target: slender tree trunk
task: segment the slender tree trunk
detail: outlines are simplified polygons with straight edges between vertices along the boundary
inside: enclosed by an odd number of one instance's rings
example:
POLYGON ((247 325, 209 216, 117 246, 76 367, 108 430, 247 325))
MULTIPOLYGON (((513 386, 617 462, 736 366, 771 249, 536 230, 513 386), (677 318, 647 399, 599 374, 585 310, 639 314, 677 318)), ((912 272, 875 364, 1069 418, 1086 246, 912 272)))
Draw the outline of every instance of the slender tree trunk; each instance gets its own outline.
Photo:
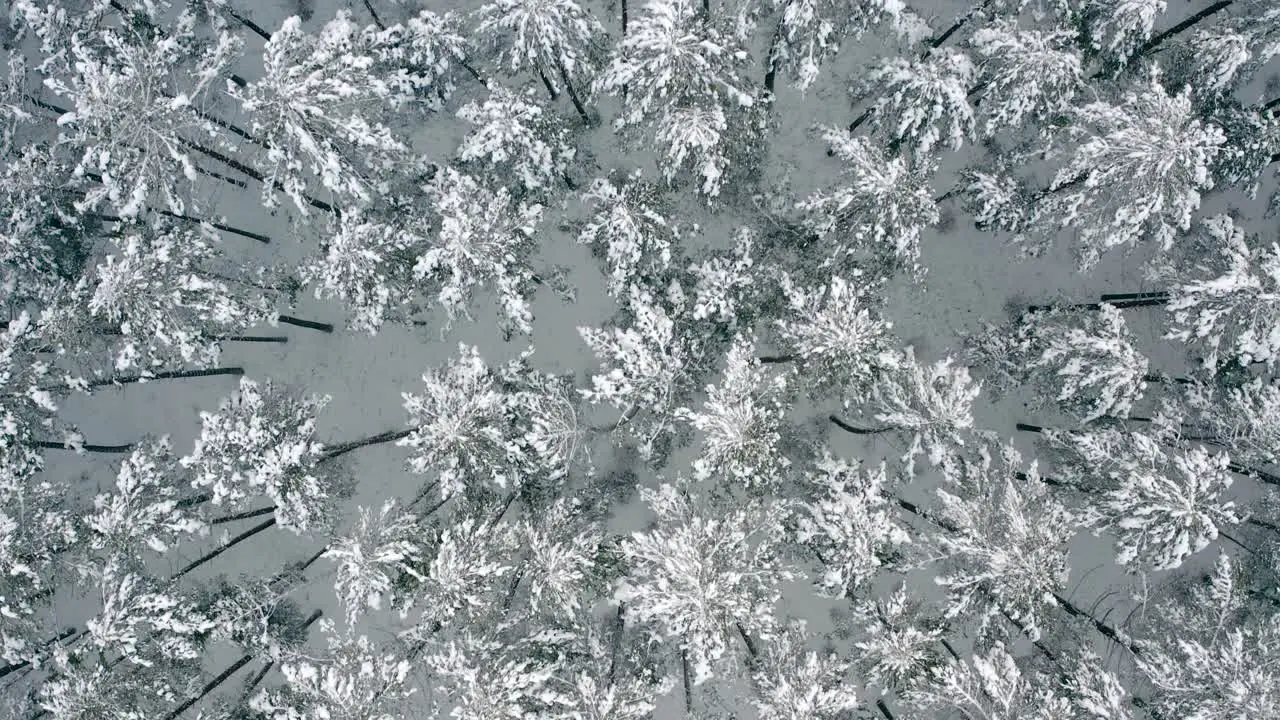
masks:
MULTIPOLYGON (((1161 306, 1168 304, 1168 298, 1153 297, 1149 298, 1123 301, 1104 302, 1120 309, 1161 306)), ((1032 312, 1050 311, 1055 309, 1078 310, 1099 310, 1104 303, 1099 301, 1098 303, 1084 303, 1061 305, 1049 304, 1028 306, 1027 311, 1032 312)))
POLYGON ((1219 0, 1187 18, 1176 25, 1154 36, 1141 46, 1134 55, 1135 58, 1147 55, 1154 51, 1170 38, 1187 30, 1204 20, 1231 6, 1235 0, 1219 0))
POLYGON ((325 555, 330 546, 326 545, 316 552, 306 560, 301 563, 298 568, 298 573, 304 573, 316 562, 325 555))
MULTIPOLYGON (((165 720, 174 720, 191 707, 215 690, 235 673, 254 659, 254 654, 246 654, 205 685, 199 694, 189 698, 171 712, 165 716, 165 720)), ((299 625, 298 629, 305 630, 323 615, 321 610, 315 610, 304 622, 299 625)))
MULTIPOLYGON (((3 678, 30 665, 29 661, 16 662, 0 668, 0 678, 3 678)), ((72 627, 66 629, 56 636, 50 639, 44 643, 45 646, 52 645, 76 634, 78 629, 72 627)), ((87 633, 87 630, 81 630, 81 634, 87 633)))
POLYGON ((462 67, 479 82, 484 86, 488 88, 488 82, 468 61, 459 58, 456 62, 462 67))
POLYGON ((241 15, 229 7, 227 7, 227 12, 231 17, 256 34, 265 41, 270 41, 273 36, 268 32, 251 20, 241 15))
MULTIPOLYGON (((200 370, 160 372, 149 376, 137 375, 116 376, 87 382, 88 389, 110 386, 114 386, 163 380, 221 376, 244 376, 244 370, 240 367, 225 367, 200 370)), ((65 390, 68 386, 41 387, 42 390, 65 390)))
POLYGON ((1228 469, 1233 472, 1253 477, 1259 481, 1265 484, 1280 486, 1280 476, 1232 462, 1228 464, 1228 469))
POLYGON ((704 24, 709 24, 711 19, 711 0, 702 0, 703 20, 704 24))
POLYGON ((535 64, 535 69, 539 77, 549 94, 551 101, 558 101, 559 95, 554 86, 546 75, 542 68, 539 64, 535 64))
POLYGON ((1136 656, 1141 654, 1141 648, 1126 639, 1119 631, 1107 624, 1095 618, 1088 612, 1076 606, 1067 599, 1054 592, 1053 598, 1061 608, 1071 616, 1087 620, 1099 633, 1120 645, 1136 656))
POLYGON ((177 580, 204 564, 214 559, 236 545, 276 525, 276 518, 271 518, 230 539, 221 546, 190 563, 174 575, 170 580, 177 580))
POLYGON ((992 0, 984 0, 981 4, 971 9, 962 16, 957 19, 950 27, 941 34, 930 40, 924 55, 926 57, 934 50, 940 47, 944 44, 976 15, 984 11, 991 4, 992 0))
MULTIPOLYGON (((258 241, 264 244, 271 243, 271 238, 266 235, 231 226, 218 222, 210 222, 209 224, 216 229, 258 241)), ((177 214, 167 210, 159 210, 159 213, 173 218, 199 224, 207 221, 200 218, 177 214)))
POLYGON ((1168 299, 1169 295, 1168 291, 1148 291, 1146 292, 1116 293, 1104 294, 1100 295, 1100 301, 1105 302, 1135 300, 1158 299, 1168 299))
POLYGON ((749 656, 753 659, 758 658, 759 654, 758 648, 756 644, 749 635, 741 622, 735 622, 735 627, 743 641, 749 656))
MULTIPOLYGON (((778 67, 778 53, 785 36, 783 18, 780 18, 771 39, 765 60, 766 64, 766 71, 764 77, 764 88, 772 96, 775 92, 775 86, 778 67)), ((784 14, 791 4, 789 0, 780 11, 784 14)))
POLYGON ((880 434, 898 429, 892 426, 879 428, 861 428, 850 425, 834 415, 829 415, 829 421, 848 433, 863 435, 869 435, 880 434))
POLYGON ((370 15, 375 25, 382 31, 387 30, 386 26, 380 18, 376 11, 369 0, 363 0, 363 3, 370 15))
POLYGON ((262 681, 268 672, 274 667, 274 660, 269 660, 263 666, 253 677, 247 684, 241 695, 241 702, 243 703, 248 701, 256 688, 262 681))
POLYGON ((287 344, 288 340, 287 336, 238 335, 237 335, 232 336, 215 336, 208 338, 216 341, 223 342, 265 343, 287 344))
POLYGON ((401 430, 388 431, 365 438, 345 443, 328 448, 324 452, 324 456, 320 462, 331 460, 353 451, 364 447, 398 441, 411 435, 418 428, 410 428, 401 430))
POLYGON ((685 701, 686 715, 692 715, 693 709, 693 702, 692 685, 688 660, 687 650, 682 648, 680 652, 680 657, 685 701))
MULTIPOLYGON (((180 138, 180 142, 185 146, 221 163, 264 184, 268 182, 266 175, 244 163, 215 150, 189 140, 180 138)), ((338 208, 326 202, 313 198, 308 195, 302 195, 303 199, 311 206, 339 217, 341 213, 338 208)), ((274 189, 284 192, 285 188, 281 182, 272 180, 271 184, 274 189)))
POLYGON ((174 720, 184 712, 216 689, 235 673, 250 662, 255 657, 251 654, 246 654, 224 670, 212 680, 206 684, 200 693, 187 699, 165 717, 165 720, 174 720))
POLYGON ((590 116, 578 95, 574 87, 566 69, 558 57, 556 62, 559 75, 565 84, 565 88, 575 108, 584 124, 589 126, 591 122, 590 116))
POLYGON ((270 506, 228 515, 220 516, 209 521, 209 525, 223 524, 256 517, 269 514, 276 510, 277 506, 273 504, 270 506))
POLYGON ((326 333, 333 333, 334 327, 332 324, 306 320, 287 315, 277 315, 276 322, 284 324, 309 329, 315 330, 326 333))
POLYGON ((1144 382, 1153 383, 1165 383, 1165 382, 1177 384, 1193 384, 1196 382, 1190 378, 1180 377, 1176 377, 1155 373, 1149 373, 1144 375, 1144 382))
MULTIPOLYGON (((855 132, 870 116, 871 110, 867 109, 850 124, 848 128, 849 132, 855 132)), ((834 152, 828 149, 828 156, 833 156, 834 152)))
POLYGON ((786 355, 768 355, 756 357, 761 364, 783 364, 793 362, 799 358, 795 355, 788 354, 786 355))
POLYGON ((615 681, 618 661, 623 636, 625 617, 625 603, 619 603, 616 616, 616 625, 612 640, 611 646, 609 676, 609 685, 611 688, 615 681))
POLYGON ((895 720, 895 717, 888 707, 884 700, 881 698, 876 699, 876 706, 879 711, 886 720, 895 720))
MULTIPOLYGON (((111 445, 84 444, 77 449, 87 453, 116 454, 122 454, 130 452, 135 446, 133 444, 111 445)), ((27 446, 45 449, 66 450, 78 450, 65 443, 53 441, 38 440, 26 443, 27 446)))

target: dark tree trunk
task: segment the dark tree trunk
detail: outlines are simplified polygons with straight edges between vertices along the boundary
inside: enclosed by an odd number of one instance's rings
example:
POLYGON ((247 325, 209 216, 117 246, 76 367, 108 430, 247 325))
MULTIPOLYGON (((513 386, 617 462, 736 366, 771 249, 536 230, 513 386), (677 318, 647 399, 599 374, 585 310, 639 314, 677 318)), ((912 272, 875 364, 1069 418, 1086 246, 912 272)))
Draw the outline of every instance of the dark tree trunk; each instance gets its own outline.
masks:
POLYGON ((165 720, 174 720, 184 712, 216 689, 235 673, 250 662, 254 656, 247 653, 204 686, 200 693, 187 699, 165 717, 165 720))
POLYGON ((888 707, 884 700, 881 698, 876 699, 876 707, 886 720, 895 720, 895 717, 888 707))
POLYGON ((1155 50, 1168 39, 1183 32, 1204 20, 1231 6, 1235 0, 1220 0, 1192 15, 1176 25, 1154 36, 1137 50, 1134 57, 1139 57, 1149 54, 1155 50))
MULTIPOLYGON (((775 93, 775 89, 778 61, 778 52, 784 36, 783 20, 780 18, 772 36, 765 60, 766 64, 766 72, 764 78, 764 88, 771 95, 775 93)), ((784 5, 783 12, 787 9, 784 5)))
MULTIPOLYGON (((26 661, 13 663, 0 668, 0 678, 3 678, 12 673, 27 667, 30 663, 26 661)), ((50 639, 44 643, 46 646, 54 644, 74 635, 77 633, 76 628, 72 627, 65 630, 55 637, 50 639)), ((82 635, 88 632, 87 630, 79 631, 82 635)))
POLYGON ((868 435, 879 434, 892 431, 898 428, 893 427, 871 428, 861 428, 850 425, 834 415, 829 415, 829 421, 848 433, 863 435, 868 435))
POLYGON ((985 0, 982 4, 969 10, 969 11, 959 18, 948 28, 943 33, 929 41, 925 56, 931 51, 940 47, 948 41, 951 37, 968 23, 974 16, 983 11, 991 4, 992 0, 985 0))
POLYGON ((1142 651, 1139 647, 1124 639, 1118 631, 1109 625, 1095 618, 1091 614, 1076 606, 1061 595, 1054 593, 1053 597, 1059 606, 1071 616, 1087 620, 1099 633, 1123 647, 1136 656, 1140 655, 1142 651))
MULTIPOLYGON (((204 686, 199 694, 189 698, 167 715, 164 720, 174 720, 187 710, 219 687, 236 672, 253 660, 254 655, 247 653, 204 686)), ((306 630, 323 615, 321 610, 315 610, 297 629, 306 630)), ((260 681, 260 676, 254 682, 260 681)), ((264 670, 260 675, 266 674, 264 670)))
MULTIPOLYGON (((849 132, 855 132, 870 116, 871 110, 867 109, 848 126, 849 132)), ((833 156, 835 152, 828 150, 828 156, 833 156)))
POLYGON ((1146 292, 1116 293, 1102 294, 1099 301, 1105 302, 1156 299, 1168 299, 1169 293, 1165 291, 1148 291, 1146 292))
POLYGON ((1265 484, 1280 486, 1280 476, 1275 475, 1264 471, 1242 465, 1233 462, 1228 464, 1228 469, 1233 472, 1253 477, 1259 481, 1265 484))
POLYGON ((358 449, 369 446, 397 441, 412 434, 417 428, 410 428, 402 430, 388 431, 362 439, 341 444, 325 450, 324 455, 320 462, 331 460, 358 449))
MULTIPOLYGON (((217 151, 186 139, 179 140, 183 145, 223 164, 264 184, 268 181, 265 174, 237 160, 217 151)), ((340 209, 326 202, 311 197, 303 194, 303 198, 310 206, 341 217, 340 209)), ((272 187, 280 192, 286 190, 281 182, 272 180, 272 187)))
POLYGON ((280 315, 275 319, 280 323, 308 329, 315 330, 326 333, 332 333, 335 327, 331 324, 301 319, 287 315, 280 315))
POLYGON ((363 3, 370 15, 374 23, 381 31, 385 31, 387 28, 371 4, 370 0, 363 0, 363 3))
MULTIPOLYGON (((262 243, 266 244, 271 242, 271 238, 265 235, 217 222, 211 222, 210 225, 219 230, 255 240, 262 243)), ((205 222, 205 219, 177 214, 167 210, 159 210, 159 213, 173 218, 197 224, 205 222)))
MULTIPOLYGON (((221 376, 244 376, 244 370, 240 367, 230 367, 228 368, 216 368, 200 370, 160 372, 150 376, 135 375, 117 376, 88 382, 87 387, 91 389, 101 387, 122 385, 161 380, 180 379, 221 376)), ((47 390, 65 390, 66 386, 40 388, 47 390)))
POLYGON ((539 78, 548 92, 551 100, 553 101, 558 101, 559 94, 545 73, 540 65, 535 64, 535 69, 539 78))
POLYGON ((693 702, 692 685, 688 660, 687 650, 681 648, 680 655, 681 667, 684 691, 686 714, 692 716, 693 708, 693 702))
POLYGON ((231 17, 253 32, 265 41, 270 41, 272 36, 261 27, 251 20, 241 15, 228 7, 227 12, 231 17))
POLYGON ((615 680, 618 661, 623 636, 625 617, 625 603, 619 603, 616 616, 616 625, 611 645, 609 676, 609 685, 611 688, 615 680))
POLYGON ((565 88, 575 108, 584 124, 589 126, 591 123, 591 118, 574 87, 566 69, 561 61, 557 58, 556 64, 560 76, 565 84, 565 88))
POLYGON ((288 342, 288 336, 270 336, 248 335, 238 335, 234 336, 217 336, 209 338, 221 342, 267 343, 284 344, 288 342))
POLYGON ((271 518, 230 539, 221 546, 190 563, 175 574, 170 580, 177 580, 206 563, 214 559, 236 545, 249 539, 255 535, 273 527, 277 522, 275 518, 271 518))
MULTIPOLYGON (((121 454, 130 452, 135 447, 133 444, 111 445, 84 444, 79 448, 87 453, 121 454)), ((75 450, 72 446, 60 442, 50 441, 38 440, 27 443, 28 447, 33 447, 45 449, 68 450, 75 450)))
MULTIPOLYGON (((1106 303, 1120 309, 1161 306, 1166 305, 1170 299, 1166 297, 1153 297, 1149 298, 1123 301, 1106 302, 1106 303)), ((1098 303, 1084 303, 1061 305, 1048 304, 1042 305, 1031 305, 1026 309, 1030 312, 1050 311, 1055 309, 1078 310, 1099 310, 1104 303, 1099 301, 1098 303)))
POLYGON ((798 359, 796 355, 791 355, 768 355, 756 357, 761 364, 783 364, 792 362, 798 359))
POLYGON ((749 655, 753 659, 758 658, 759 654, 758 648, 741 623, 742 622, 735 622, 735 627, 742 639, 749 655))
POLYGON ((263 666, 251 679, 247 684, 241 696, 241 702, 245 702, 252 696, 253 692, 262 681, 274 665, 274 661, 269 660, 263 666))

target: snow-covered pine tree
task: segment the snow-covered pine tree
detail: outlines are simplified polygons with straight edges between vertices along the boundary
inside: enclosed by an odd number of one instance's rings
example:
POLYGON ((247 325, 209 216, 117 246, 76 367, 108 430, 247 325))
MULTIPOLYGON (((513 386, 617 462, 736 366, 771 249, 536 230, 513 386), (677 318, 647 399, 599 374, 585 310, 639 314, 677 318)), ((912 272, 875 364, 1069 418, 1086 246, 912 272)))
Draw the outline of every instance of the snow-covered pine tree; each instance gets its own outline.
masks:
POLYGON ((885 465, 863 469, 855 463, 834 458, 828 451, 805 476, 812 489, 806 494, 813 498, 796 506, 795 532, 797 541, 813 549, 822 561, 825 570, 815 583, 825 596, 857 598, 867 591, 884 569, 909 566, 911 535, 891 510, 894 504, 885 465))
POLYGON ((662 276, 672 263, 674 233, 667 219, 670 211, 659 187, 645 180, 639 169, 627 174, 615 172, 606 177, 596 178, 581 196, 582 201, 591 207, 591 216, 579 227, 578 242, 591 245, 594 254, 604 260, 608 271, 608 288, 611 295, 620 295, 633 283, 643 283, 645 277, 662 276))
POLYGON ((1022 388, 1030 391, 1030 408, 1038 408, 1050 402, 1082 424, 1104 417, 1129 417, 1135 403, 1144 393, 1149 375, 1149 362, 1136 348, 1136 339, 1126 325, 1122 311, 1113 305, 1104 303, 1095 311, 1056 307, 1026 312, 1005 327, 989 326, 987 331, 966 338, 966 362, 987 372, 986 386, 1002 394, 1022 388))
POLYGON ((395 582, 402 573, 413 573, 412 564, 419 560, 421 551, 417 539, 419 529, 413 515, 398 508, 394 500, 387 500, 376 514, 369 508, 360 508, 358 521, 353 529, 330 544, 324 556, 337 564, 334 580, 334 589, 345 609, 348 625, 353 625, 357 619, 370 610, 382 610, 384 597, 390 596, 395 582))
POLYGON ((328 396, 296 396, 288 389, 267 381, 261 383, 243 377, 237 393, 221 402, 217 412, 201 411, 201 431, 191 452, 180 461, 193 472, 192 487, 208 489, 212 502, 233 512, 250 509, 260 498, 275 504, 275 523, 296 533, 313 532, 326 526, 331 520, 333 500, 345 492, 346 480, 335 465, 322 466, 323 446, 314 437, 318 414, 329 400, 328 396))
POLYGON ((475 127, 458 147, 458 158, 464 166, 473 165, 496 177, 515 177, 525 192, 545 192, 564 181, 570 164, 575 155, 568 127, 536 98, 532 89, 518 93, 491 83, 489 96, 482 102, 472 101, 458 111, 457 116, 475 127))
POLYGON ((770 0, 769 4, 779 15, 766 58, 765 89, 771 93, 775 90, 776 74, 784 71, 793 76, 800 91, 806 91, 817 80, 824 64, 837 55, 846 41, 860 39, 872 29, 888 28, 910 40, 914 30, 922 22, 901 0, 874 0, 870 2, 850 2, 846 0, 770 0))
POLYGON ((1069 155, 1037 202, 1045 216, 1056 220, 1045 224, 1044 231, 1056 233, 1062 225, 1077 231, 1081 268, 1094 266, 1106 250, 1147 241, 1166 251, 1171 248, 1178 234, 1190 228, 1193 214, 1199 207, 1202 193, 1213 187, 1212 164, 1226 139, 1220 127, 1201 120, 1186 89, 1173 95, 1162 86, 1160 70, 1154 67, 1147 78, 1112 101, 1100 100, 1076 109, 1072 121, 1057 128, 1047 153, 1069 155))
POLYGON ((781 473, 792 463, 784 453, 782 442, 786 414, 790 404, 790 386, 787 375, 769 371, 756 357, 755 342, 744 336, 738 336, 729 348, 721 383, 706 386, 706 399, 701 408, 679 407, 674 415, 701 432, 701 454, 693 463, 693 477, 700 481, 717 480, 759 489, 775 486, 782 481, 781 473))
POLYGON ((113 367, 117 371, 193 366, 204 369, 217 365, 222 341, 254 326, 275 319, 278 306, 289 299, 286 281, 277 273, 260 267, 256 272, 237 265, 220 250, 221 239, 211 227, 180 226, 167 219, 157 219, 145 225, 125 225, 112 235, 93 277, 83 277, 79 291, 84 293, 89 317, 102 319, 122 337, 114 351, 113 367))
POLYGON ((1054 478, 1082 492, 1090 501, 1085 510, 1085 521, 1099 532, 1109 532, 1116 544, 1116 562, 1136 572, 1148 569, 1174 569, 1219 538, 1219 528, 1237 525, 1243 520, 1229 491, 1233 483, 1228 454, 1212 454, 1202 446, 1173 447, 1152 434, 1116 428, 1093 431, 1046 430, 1043 435, 1057 455, 1054 478))
POLYGON ((535 248, 535 230, 543 215, 543 206, 515 200, 506 188, 487 189, 475 177, 444 167, 424 189, 426 196, 434 203, 433 212, 438 219, 438 230, 413 266, 413 276, 435 292, 437 302, 443 307, 450 323, 460 314, 468 317, 474 289, 479 286, 492 286, 503 314, 501 324, 504 333, 531 334, 533 318, 529 296, 538 277, 527 264, 535 248))
POLYGON ((841 174, 847 180, 831 191, 820 191, 797 204, 797 210, 804 214, 806 226, 822 237, 831 239, 835 247, 827 263, 884 265, 886 273, 902 267, 916 274, 921 274, 919 242, 921 232, 939 221, 939 215, 930 184, 935 165, 925 156, 915 160, 902 157, 890 158, 870 139, 835 128, 824 128, 822 135, 834 154, 847 164, 841 174))
POLYGON ((919 58, 892 57, 879 61, 853 89, 855 98, 870 98, 870 105, 849 129, 851 133, 864 123, 868 123, 874 134, 919 162, 927 162, 937 148, 945 146, 955 151, 974 134, 975 126, 974 112, 967 97, 970 88, 975 84, 976 68, 968 55, 956 49, 940 48, 919 58))
MULTIPOLYGON (((216 100, 221 79, 238 62, 243 44, 228 32, 205 38, 192 13, 183 11, 169 34, 151 32, 127 24, 87 26, 66 35, 62 29, 45 33, 60 46, 42 66, 46 85, 68 108, 57 120, 63 132, 59 141, 79 157, 74 174, 97 181, 77 204, 81 211, 106 206, 122 217, 136 217, 153 198, 180 216, 195 208, 192 187, 200 174, 191 137, 214 138, 215 152, 231 148, 215 121, 201 110, 216 100)), ((31 13, 27 21, 39 18, 38 24, 57 21, 58 13, 31 13)))
POLYGON ((599 20, 574 0, 495 0, 485 4, 475 11, 476 31, 480 43, 488 46, 509 73, 518 73, 526 68, 539 77, 554 100, 562 88, 567 91, 583 122, 589 122, 591 117, 587 110, 585 94, 600 64, 606 33, 599 20))
POLYGON ((914 473, 914 458, 925 453, 931 465, 940 465, 955 453, 956 448, 965 444, 965 437, 973 426, 972 406, 981 390, 981 384, 971 380, 968 368, 956 365, 954 359, 949 357, 927 365, 916 360, 913 346, 908 346, 898 356, 896 362, 871 385, 871 393, 853 406, 873 417, 881 426, 871 429, 856 427, 834 416, 832 421, 843 430, 856 434, 874 434, 884 432, 897 432, 908 438, 908 448, 902 459, 909 473, 914 473))
POLYGON ((694 685, 702 684, 718 673, 732 647, 741 647, 746 657, 758 657, 757 639, 769 643, 778 629, 773 607, 779 596, 779 583, 793 578, 793 573, 783 565, 779 552, 782 535, 782 507, 774 500, 755 501, 738 507, 709 507, 685 485, 664 484, 656 490, 641 488, 641 497, 657 517, 656 528, 631 535, 619 548, 628 571, 614 598, 625 604, 624 617, 644 623, 652 623, 659 638, 676 643, 686 655, 694 685))
POLYGON ((435 474, 442 500, 463 494, 480 495, 515 491, 532 468, 523 441, 529 420, 522 411, 521 395, 504 386, 498 372, 487 364, 474 346, 459 344, 458 355, 442 368, 429 370, 422 375, 424 387, 421 393, 402 393, 411 433, 396 443, 413 451, 407 467, 416 474, 435 474))
POLYGON ((881 316, 875 294, 882 284, 854 268, 849 274, 851 279, 832 274, 825 285, 804 288, 784 272, 780 277, 780 285, 789 306, 783 317, 774 322, 776 341, 784 355, 770 357, 774 360, 793 360, 799 364, 798 376, 816 400, 838 397, 846 408, 869 391, 872 384, 881 373, 895 368, 899 360, 892 350, 891 323, 881 316))
POLYGON ((413 68, 428 76, 418 78, 405 67, 412 68, 412 33, 384 31, 356 25, 349 11, 341 11, 315 34, 304 32, 299 16, 288 17, 272 34, 263 52, 263 76, 241 88, 232 83, 226 90, 251 120, 250 131, 266 145, 263 198, 268 207, 275 207, 277 187, 289 197, 304 216, 310 213, 307 187, 312 175, 343 204, 364 204, 372 201, 380 174, 411 155, 410 147, 384 122, 389 114, 415 100, 415 90, 432 82, 437 68, 413 68), (390 58, 403 59, 399 74, 387 72, 390 58))
POLYGON ((596 80, 600 92, 623 96, 623 110, 614 123, 616 129, 640 126, 652 128, 662 152, 661 170, 669 183, 687 170, 700 179, 700 191, 710 197, 719 196, 731 158, 740 164, 758 151, 749 144, 755 130, 751 114, 742 111, 757 104, 739 74, 749 56, 729 19, 708 16, 696 0, 649 0, 642 15, 630 24, 627 35, 618 42, 613 57, 596 80))
POLYGON ((404 703, 415 693, 408 680, 412 665, 409 659, 348 630, 343 633, 336 632, 332 621, 324 619, 320 628, 328 643, 327 652, 319 658, 306 653, 287 659, 279 665, 284 684, 259 692, 249 703, 250 709, 272 720, 302 720, 321 717, 333 720, 380 720, 402 716, 407 709, 404 703))
POLYGON ((346 211, 328 229, 320 251, 299 266, 299 280, 310 288, 317 299, 338 299, 345 304, 348 314, 347 328, 375 335, 386 322, 407 322, 412 314, 418 288, 412 271, 414 259, 426 248, 426 234, 422 227, 427 219, 398 203, 393 206, 392 220, 384 219, 382 214, 346 211))
POLYGON ((1203 364, 1211 371, 1233 364, 1263 363, 1273 371, 1280 362, 1280 279, 1280 243, 1265 244, 1257 238, 1252 238, 1228 215, 1216 215, 1202 222, 1202 231, 1184 254, 1186 262, 1164 263, 1155 269, 1156 277, 1164 281, 1168 294, 1167 310, 1172 318, 1166 337, 1192 344, 1203 351, 1203 364))
POLYGON ((908 691, 904 697, 912 707, 923 716, 946 717, 952 712, 959 717, 982 717, 988 720, 1023 720, 1029 718, 1073 717, 1073 708, 1051 678, 1028 668, 1024 669, 1003 643, 997 642, 984 652, 974 655, 967 660, 946 663, 935 670, 930 683, 908 691))
POLYGON ((1069 107, 1077 94, 1085 85, 1083 61, 1074 44, 1075 36, 1070 30, 1057 28, 1046 31, 1020 28, 1015 20, 1006 18, 973 31, 971 42, 981 61, 977 74, 981 102, 979 107, 982 135, 992 137, 1010 130, 1016 131, 1031 123, 1039 123, 1069 107))
POLYGON ((1274 660, 1280 650, 1280 618, 1271 607, 1261 607, 1246 597, 1247 588, 1240 582, 1238 565, 1221 554, 1207 581, 1192 589, 1186 597, 1162 603, 1152 629, 1157 636, 1138 660, 1138 667, 1155 689, 1150 701, 1152 710, 1171 717, 1259 717, 1280 712, 1280 673, 1274 660))
POLYGON ((849 678, 850 663, 831 650, 818 651, 808 647, 811 636, 803 621, 792 620, 763 648, 758 663, 752 667, 751 678, 755 695, 751 700, 762 720, 790 720, 801 717, 816 720, 835 720, 856 709, 860 705, 857 686, 849 678))
POLYGON ((936 491, 941 505, 935 514, 946 529, 935 530, 933 540, 946 558, 936 582, 947 590, 949 602, 947 617, 977 617, 983 637, 1013 641, 1022 633, 1036 641, 1049 624, 1046 616, 1066 586, 1069 568, 1067 561, 1068 547, 1081 522, 1074 513, 1068 510, 1041 477, 1035 462, 1024 467, 1019 453, 1010 446, 984 447, 945 468, 946 483, 936 491))
POLYGON ((604 365, 591 378, 592 388, 579 391, 592 404, 608 404, 622 412, 613 428, 623 429, 640 441, 641 455, 655 462, 662 457, 675 429, 673 411, 689 400, 708 360, 709 342, 692 331, 687 315, 687 302, 677 283, 670 286, 667 298, 660 299, 651 292, 634 284, 629 287, 625 324, 604 328, 579 327, 579 334, 604 365))

